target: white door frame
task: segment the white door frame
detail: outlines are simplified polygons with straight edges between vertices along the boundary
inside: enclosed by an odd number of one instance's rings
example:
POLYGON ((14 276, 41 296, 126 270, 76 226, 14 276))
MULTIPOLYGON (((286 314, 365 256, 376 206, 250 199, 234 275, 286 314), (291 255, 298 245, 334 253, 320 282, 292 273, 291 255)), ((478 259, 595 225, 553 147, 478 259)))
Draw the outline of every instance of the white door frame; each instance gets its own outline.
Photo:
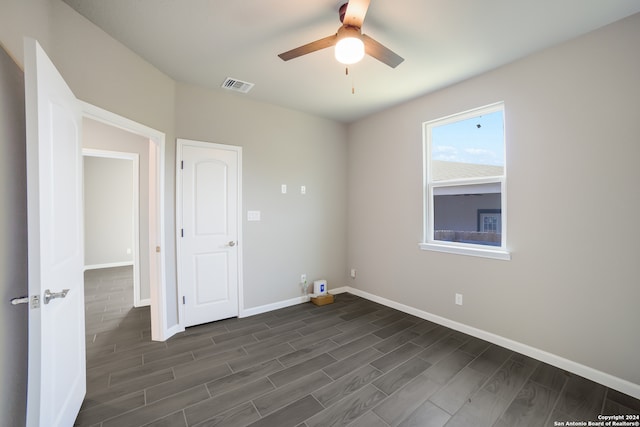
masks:
MULTIPOLYGON (((184 295, 183 287, 181 263, 182 250, 181 245, 182 205, 182 187, 181 158, 182 146, 187 145, 198 146, 208 148, 215 148, 224 150, 235 151, 238 156, 238 200, 237 219, 238 235, 237 239, 238 243, 237 248, 238 264, 238 317, 243 317, 244 306, 243 289, 243 265, 242 212, 242 147, 238 146, 200 141, 190 140, 179 138, 176 141, 176 231, 177 287, 178 295, 184 295)), ((179 310, 178 309, 179 318, 179 324, 182 330, 185 330, 184 321, 183 304, 178 300, 179 310)))
MULTIPOLYGON (((132 211, 133 231, 133 293, 134 307, 150 306, 150 299, 142 300, 140 292, 140 241, 139 224, 140 220, 139 203, 140 198, 139 169, 139 154, 130 152, 125 152, 86 148, 83 148, 83 157, 96 157, 123 160, 129 160, 133 162, 133 177, 132 181, 133 207, 132 211)), ((131 265, 127 262, 123 263, 92 265, 85 265, 85 270, 100 268, 105 268, 124 265, 131 265)))
POLYGON ((150 279, 151 319, 151 339, 157 341, 164 341, 177 332, 176 325, 169 328, 167 324, 166 271, 166 258, 163 254, 167 253, 167 249, 164 228, 165 223, 164 210, 165 176, 164 172, 165 154, 165 134, 156 130, 85 102, 80 101, 81 106, 84 117, 142 136, 149 139, 150 168, 149 177, 149 241, 150 279))

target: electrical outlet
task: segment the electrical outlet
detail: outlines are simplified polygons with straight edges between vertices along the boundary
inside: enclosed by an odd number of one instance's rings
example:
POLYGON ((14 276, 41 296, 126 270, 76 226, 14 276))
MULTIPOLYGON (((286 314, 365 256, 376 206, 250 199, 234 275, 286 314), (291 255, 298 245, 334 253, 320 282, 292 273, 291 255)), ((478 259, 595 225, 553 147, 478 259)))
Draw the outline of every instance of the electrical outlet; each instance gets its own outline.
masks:
POLYGON ((301 283, 306 283, 307 279, 307 278, 306 274, 301 274, 300 279, 301 283))
POLYGON ((306 194, 306 186, 302 185, 300 188, 301 194, 304 195, 306 194))
POLYGON ((357 275, 356 269, 353 269, 352 267, 350 274, 351 278, 355 279, 356 277, 356 273, 357 275))
POLYGON ((282 194, 286 194, 287 192, 287 186, 286 184, 282 184, 281 187, 281 192, 282 194))
POLYGON ((456 293, 455 296, 455 304, 458 305, 462 306, 463 304, 463 295, 458 293, 456 293))

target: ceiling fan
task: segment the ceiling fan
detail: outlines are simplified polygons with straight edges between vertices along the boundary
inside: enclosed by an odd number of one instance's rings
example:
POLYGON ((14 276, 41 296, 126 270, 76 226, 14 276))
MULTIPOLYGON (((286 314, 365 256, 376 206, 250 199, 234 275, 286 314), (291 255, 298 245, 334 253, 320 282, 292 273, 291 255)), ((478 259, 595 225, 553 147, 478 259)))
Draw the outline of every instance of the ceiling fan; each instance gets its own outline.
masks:
POLYGON ((333 46, 337 47, 335 51, 336 59, 340 62, 347 65, 356 63, 362 59, 365 53, 393 68, 397 67, 404 59, 366 34, 362 34, 361 28, 371 0, 347 0, 339 8, 339 15, 342 25, 335 34, 329 36, 298 47, 278 55, 282 60, 287 61, 320 50, 333 46))

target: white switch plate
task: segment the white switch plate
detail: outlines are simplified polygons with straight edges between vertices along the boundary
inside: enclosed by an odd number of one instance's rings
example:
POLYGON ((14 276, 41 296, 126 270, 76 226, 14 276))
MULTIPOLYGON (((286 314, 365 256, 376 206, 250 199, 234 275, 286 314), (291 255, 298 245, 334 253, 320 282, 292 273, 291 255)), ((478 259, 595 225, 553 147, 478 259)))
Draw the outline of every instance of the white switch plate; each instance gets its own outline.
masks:
POLYGON ((247 221, 260 221, 261 219, 261 212, 259 211, 247 211, 247 221))
POLYGON ((356 269, 351 269, 350 276, 355 279, 356 277, 356 269))
POLYGON ((463 305, 463 295, 461 294, 456 293, 455 296, 455 304, 460 306, 463 305))
POLYGON ((287 186, 286 184, 282 184, 281 187, 281 192, 282 194, 286 194, 287 192, 287 186))
POLYGON ((306 194, 306 186, 302 185, 300 188, 301 194, 304 195, 306 194))

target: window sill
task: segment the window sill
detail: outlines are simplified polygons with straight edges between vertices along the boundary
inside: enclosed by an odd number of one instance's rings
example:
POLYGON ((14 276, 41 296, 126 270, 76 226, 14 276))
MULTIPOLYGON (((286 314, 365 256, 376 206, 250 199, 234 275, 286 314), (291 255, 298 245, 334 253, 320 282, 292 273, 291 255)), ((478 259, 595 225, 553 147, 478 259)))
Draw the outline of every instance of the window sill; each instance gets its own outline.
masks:
POLYGON ((511 260, 511 253, 502 249, 489 248, 485 249, 485 248, 457 246, 433 243, 420 243, 419 245, 420 249, 425 250, 449 253, 461 255, 473 256, 501 260, 511 260))

